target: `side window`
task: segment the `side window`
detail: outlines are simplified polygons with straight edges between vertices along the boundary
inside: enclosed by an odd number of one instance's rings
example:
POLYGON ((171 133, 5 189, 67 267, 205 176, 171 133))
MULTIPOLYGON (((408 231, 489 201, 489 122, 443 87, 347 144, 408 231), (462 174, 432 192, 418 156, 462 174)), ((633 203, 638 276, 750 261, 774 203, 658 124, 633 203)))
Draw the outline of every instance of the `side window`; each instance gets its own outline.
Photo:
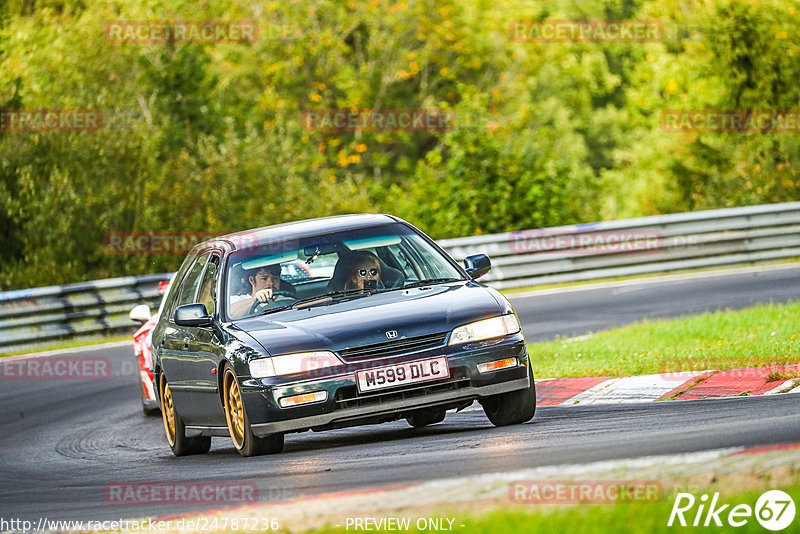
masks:
POLYGON ((213 255, 208 261, 200 284, 197 302, 204 304, 209 315, 213 315, 215 310, 216 288, 216 282, 219 269, 219 256, 213 255))
POLYGON ((196 259, 196 257, 188 254, 173 277, 170 282, 169 288, 165 295, 160 308, 159 309, 159 313, 161 313, 165 310, 173 310, 176 299, 180 289, 178 286, 180 282, 186 276, 184 276, 196 259))
MULTIPOLYGON (((209 257, 207 253, 199 257, 189 270, 182 283, 177 296, 175 304, 175 308, 182 305, 194 303, 196 291, 200 280, 200 276, 209 257)), ((174 307, 172 313, 174 314, 174 307)))

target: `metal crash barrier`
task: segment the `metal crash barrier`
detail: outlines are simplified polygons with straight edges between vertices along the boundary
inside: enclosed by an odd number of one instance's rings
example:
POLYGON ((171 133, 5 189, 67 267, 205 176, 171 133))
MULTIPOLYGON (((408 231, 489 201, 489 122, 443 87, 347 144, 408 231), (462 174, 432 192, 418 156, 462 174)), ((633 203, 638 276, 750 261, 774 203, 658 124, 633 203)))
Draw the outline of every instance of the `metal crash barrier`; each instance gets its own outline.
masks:
POLYGON ((0 293, 0 353, 38 347, 64 339, 82 339, 114 334, 131 333, 138 327, 128 316, 131 308, 138 304, 147 304, 153 309, 157 308, 161 298, 158 292, 159 281, 169 280, 171 273, 119 278, 56 286, 12 291, 0 293))
MULTIPOLYGON (((795 202, 657 216, 442 240, 437 242, 458 261, 470 255, 484 253, 491 257, 492 269, 481 281, 499 289, 556 283, 566 283, 603 278, 761 263, 800 257, 800 202, 795 202)), ((156 308, 159 302, 158 283, 169 279, 171 273, 166 273, 5 292, 0 293, 0 353, 38 347, 62 339, 77 339, 135 331, 136 326, 127 315, 133 306, 144 303, 156 308)))

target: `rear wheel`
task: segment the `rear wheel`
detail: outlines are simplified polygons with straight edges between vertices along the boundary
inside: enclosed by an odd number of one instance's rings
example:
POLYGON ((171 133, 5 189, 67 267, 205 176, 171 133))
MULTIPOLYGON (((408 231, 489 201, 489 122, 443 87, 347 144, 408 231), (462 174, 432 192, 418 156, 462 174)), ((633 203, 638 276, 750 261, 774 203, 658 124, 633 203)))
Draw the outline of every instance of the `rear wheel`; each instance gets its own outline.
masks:
POLYGON ((536 405, 536 398, 534 378, 530 364, 528 364, 528 373, 530 384, 528 388, 496 395, 480 400, 486 414, 491 423, 496 426, 504 426, 525 423, 534 417, 536 405))
POLYGON ((206 436, 186 437, 184 423, 174 406, 171 392, 168 383, 164 374, 160 375, 159 384, 162 418, 164 425, 167 440, 175 456, 181 456, 206 453, 210 450, 211 440, 211 436, 206 436))
POLYGON ((228 428, 234 445, 239 453, 245 457, 265 454, 278 453, 284 449, 284 434, 275 434, 262 438, 255 435, 245 412, 237 379, 232 369, 228 367, 225 371, 224 378, 224 406, 228 428))
POLYGON ((438 423, 445 419, 446 412, 444 409, 434 408, 425 408, 412 412, 406 419, 409 425, 413 427, 422 427, 438 423))

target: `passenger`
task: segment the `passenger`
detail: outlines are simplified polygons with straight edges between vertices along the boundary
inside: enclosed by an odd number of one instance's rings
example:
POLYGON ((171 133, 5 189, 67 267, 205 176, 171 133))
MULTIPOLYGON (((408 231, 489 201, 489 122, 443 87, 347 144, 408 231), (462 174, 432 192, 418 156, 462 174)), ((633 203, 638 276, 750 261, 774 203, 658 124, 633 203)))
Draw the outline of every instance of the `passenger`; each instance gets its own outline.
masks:
POLYGON ((244 317, 256 301, 261 302, 267 302, 273 297, 273 293, 279 291, 287 291, 294 294, 296 289, 290 284, 282 281, 280 277, 281 268, 279 264, 275 264, 259 268, 251 273, 248 278, 251 288, 250 295, 237 295, 231 296, 230 316, 234 318, 244 317))
POLYGON ((370 252, 364 251, 357 251, 347 256, 343 259, 348 262, 348 269, 344 283, 344 290, 363 289, 379 289, 384 287, 381 278, 381 266, 377 256, 370 252))

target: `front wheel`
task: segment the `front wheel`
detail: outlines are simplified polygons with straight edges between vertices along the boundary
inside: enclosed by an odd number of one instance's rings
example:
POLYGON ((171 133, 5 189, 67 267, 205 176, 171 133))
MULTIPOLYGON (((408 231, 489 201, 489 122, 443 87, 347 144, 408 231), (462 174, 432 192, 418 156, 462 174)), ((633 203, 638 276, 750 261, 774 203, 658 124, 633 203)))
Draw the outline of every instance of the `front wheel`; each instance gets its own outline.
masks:
POLYGON ((225 371, 224 378, 224 405, 227 424, 234 446, 241 455, 247 457, 282 452, 284 444, 284 434, 275 434, 262 438, 255 435, 245 412, 237 379, 232 369, 228 367, 225 371))
POLYGON ((536 398, 534 378, 529 362, 527 367, 530 384, 528 388, 496 395, 480 400, 486 415, 492 424, 496 426, 504 426, 525 423, 534 417, 536 405, 536 398))
POLYGON ((211 442, 211 436, 206 436, 186 437, 185 432, 185 424, 180 416, 174 406, 171 392, 168 383, 164 374, 162 373, 159 380, 159 386, 161 405, 162 418, 166 434, 167 440, 175 456, 181 456, 206 453, 210 450, 211 442))

